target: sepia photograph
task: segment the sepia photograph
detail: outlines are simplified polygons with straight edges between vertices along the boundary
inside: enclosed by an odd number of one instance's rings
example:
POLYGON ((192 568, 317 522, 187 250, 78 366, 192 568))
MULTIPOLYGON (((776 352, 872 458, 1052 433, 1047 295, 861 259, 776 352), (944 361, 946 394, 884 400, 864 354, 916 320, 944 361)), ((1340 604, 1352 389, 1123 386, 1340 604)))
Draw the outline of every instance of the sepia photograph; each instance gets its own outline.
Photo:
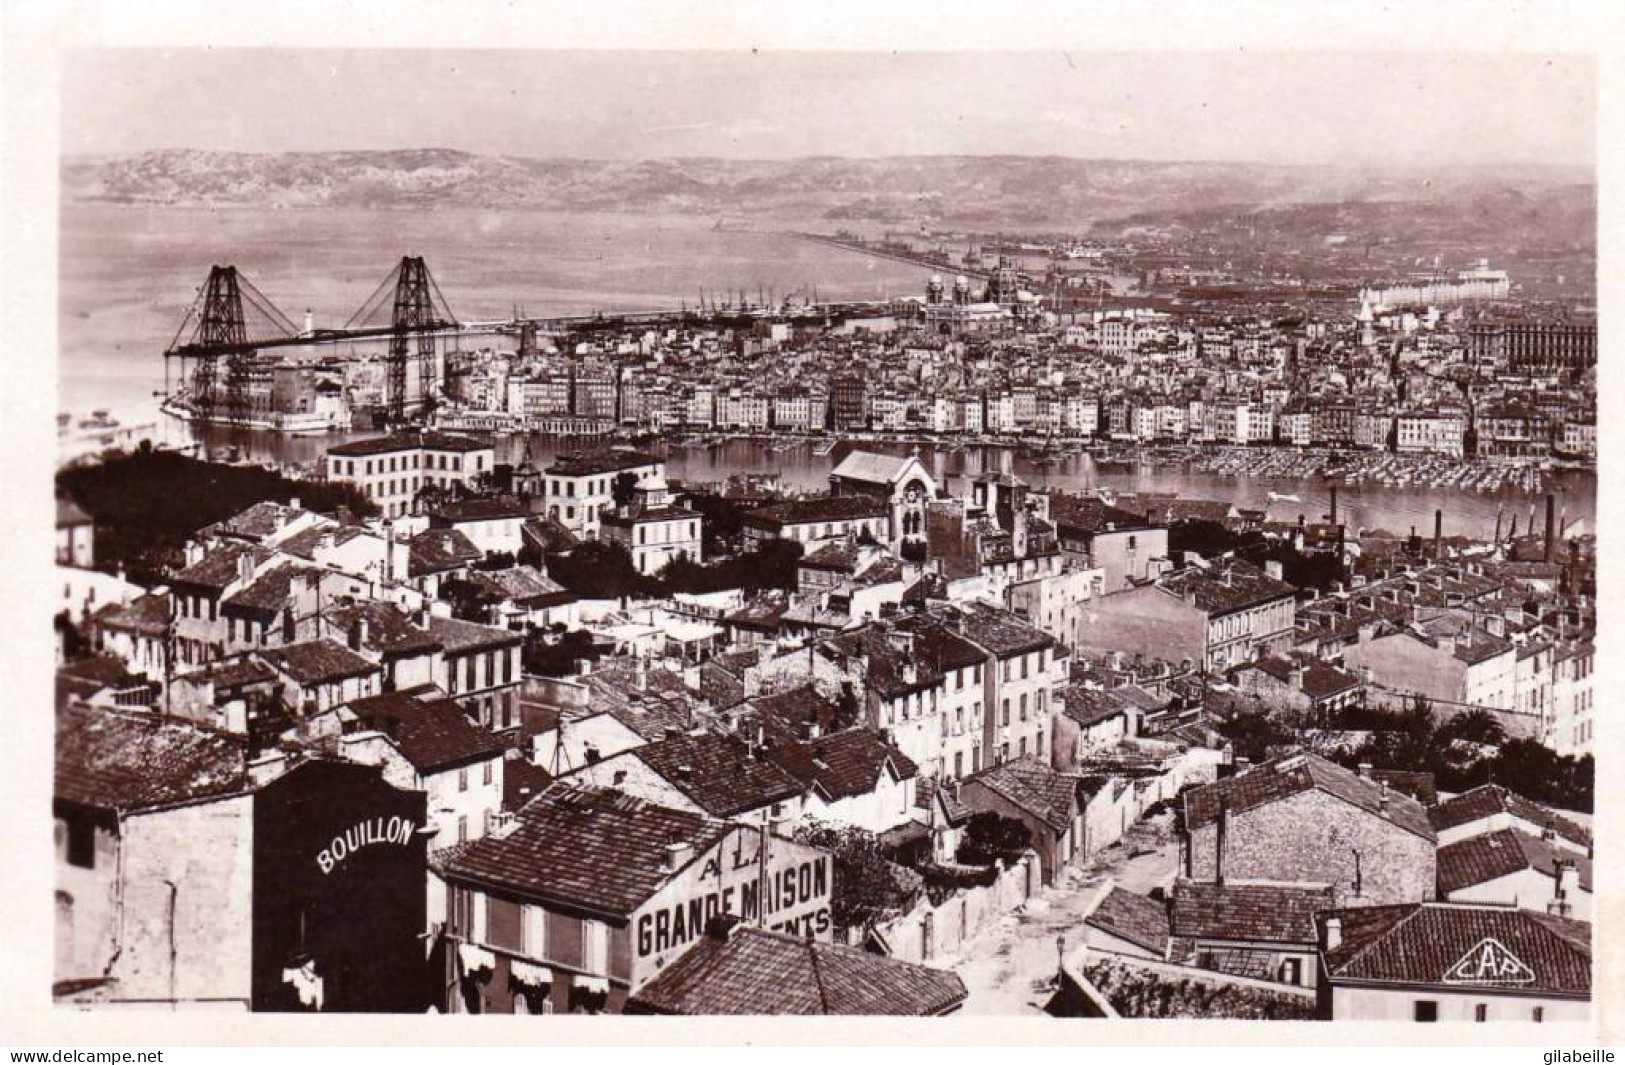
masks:
POLYGON ((49 1005, 55 1015, 204 1010, 284 1014, 539 1015, 670 1016, 1024 1019, 1064 1039, 1118 1039, 1118 1021, 1228 1020, 1227 1040, 1312 1021, 1363 1043, 1368 1024, 1492 1024, 1512 1040, 1596 1022, 1592 926, 1612 885, 1593 848, 1599 615, 1598 56, 1487 50, 883 49, 356 46, 312 39, 250 46, 72 46, 57 55, 54 456, 55 566, 26 611, 53 634, 52 842, 49 1005))

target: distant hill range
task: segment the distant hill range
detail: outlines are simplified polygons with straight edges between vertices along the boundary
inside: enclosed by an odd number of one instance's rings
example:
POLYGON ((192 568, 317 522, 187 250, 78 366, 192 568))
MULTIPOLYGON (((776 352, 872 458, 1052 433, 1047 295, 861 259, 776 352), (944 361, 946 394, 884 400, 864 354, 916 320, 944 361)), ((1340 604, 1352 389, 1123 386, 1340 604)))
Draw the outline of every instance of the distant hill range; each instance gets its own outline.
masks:
POLYGON ((1060 157, 956 156, 763 160, 680 158, 633 161, 486 156, 442 149, 260 154, 170 150, 107 158, 69 158, 62 168, 68 201, 172 206, 401 207, 466 207, 580 211, 678 212, 732 218, 784 218, 969 227, 1014 226, 1079 231, 1094 223, 1165 220, 1208 212, 1289 208, 1307 204, 1416 205, 1488 227, 1526 225, 1584 233, 1595 227, 1595 176, 1587 170, 1552 167, 1416 169, 1092 160, 1060 157))

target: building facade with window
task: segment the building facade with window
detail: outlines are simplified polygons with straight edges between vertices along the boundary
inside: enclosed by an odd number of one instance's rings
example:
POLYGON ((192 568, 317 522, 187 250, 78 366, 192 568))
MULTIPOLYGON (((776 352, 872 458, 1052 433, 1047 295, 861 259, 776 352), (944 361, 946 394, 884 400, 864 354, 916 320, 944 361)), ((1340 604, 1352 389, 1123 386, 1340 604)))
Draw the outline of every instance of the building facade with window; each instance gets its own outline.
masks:
POLYGON ((548 787, 496 832, 458 852, 443 868, 448 900, 437 955, 444 963, 445 1008, 454 1012, 543 1013, 620 1012, 629 996, 706 932, 707 923, 720 914, 735 914, 745 923, 798 936, 829 939, 833 867, 828 854, 755 828, 713 821, 699 814, 668 809, 614 790, 559 782, 548 787))
POLYGON ((543 471, 543 500, 546 515, 556 519, 577 536, 595 539, 599 534, 601 513, 615 504, 615 482, 621 475, 631 475, 635 483, 649 477, 664 478, 664 462, 656 457, 628 450, 613 450, 596 454, 578 453, 561 457, 543 471))
POLYGON ((495 456, 493 445, 469 438, 434 432, 411 432, 341 444, 329 449, 324 457, 324 471, 327 481, 351 484, 377 505, 384 517, 397 517, 413 513, 418 493, 425 488, 471 487, 492 472, 495 456))
POLYGON ((1507 907, 1437 902, 1328 911, 1317 916, 1320 944, 1319 1011, 1323 1019, 1404 1022, 1586 1022, 1591 1016, 1591 925, 1569 918, 1507 907))

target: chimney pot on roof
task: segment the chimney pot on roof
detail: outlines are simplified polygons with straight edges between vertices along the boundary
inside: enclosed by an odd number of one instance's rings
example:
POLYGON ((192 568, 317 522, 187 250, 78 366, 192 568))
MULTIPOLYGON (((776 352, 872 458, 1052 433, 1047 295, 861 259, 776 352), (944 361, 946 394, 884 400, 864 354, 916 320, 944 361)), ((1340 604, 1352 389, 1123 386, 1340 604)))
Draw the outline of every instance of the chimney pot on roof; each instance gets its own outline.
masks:
POLYGON ((664 851, 663 868, 665 872, 676 872, 688 863, 693 851, 692 844, 686 841, 667 843, 664 851))
POLYGON ((1358 776, 1369 779, 1372 776, 1373 764, 1368 762, 1361 762, 1358 766, 1358 776))
POLYGON ((1340 916, 1332 915, 1326 918, 1323 924, 1325 944, 1325 950, 1330 951, 1338 949, 1342 941, 1342 922, 1340 916))
POLYGON ((708 938, 719 941, 727 942, 741 922, 739 915, 728 913, 720 913, 710 918, 705 927, 705 933, 708 938))

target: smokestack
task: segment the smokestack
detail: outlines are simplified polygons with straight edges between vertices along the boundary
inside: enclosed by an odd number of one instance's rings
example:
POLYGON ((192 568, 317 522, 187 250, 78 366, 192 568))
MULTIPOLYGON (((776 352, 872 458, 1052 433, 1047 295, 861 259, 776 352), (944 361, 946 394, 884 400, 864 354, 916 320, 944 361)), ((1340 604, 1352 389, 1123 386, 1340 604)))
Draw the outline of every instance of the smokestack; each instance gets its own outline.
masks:
POLYGON ((1436 560, 1442 557, 1442 519, 1443 521, 1442 509, 1436 509, 1435 516, 1434 551, 1434 557, 1436 560))
POLYGON ((1504 510, 1504 505, 1498 505, 1494 541, 1498 546, 1503 538, 1501 536, 1504 510))
POLYGON ((1330 487, 1330 508, 1329 521, 1331 525, 1336 525, 1338 521, 1338 488, 1335 484, 1330 487))
POLYGON ((1556 512, 1555 495, 1549 492, 1546 497, 1546 517, 1545 530, 1544 561, 1548 563, 1552 562, 1554 558, 1556 533, 1555 528, 1556 512))
POLYGON ((1511 518, 1510 527, 1508 538, 1509 541, 1515 541, 1518 533, 1518 517, 1515 513, 1511 518))

